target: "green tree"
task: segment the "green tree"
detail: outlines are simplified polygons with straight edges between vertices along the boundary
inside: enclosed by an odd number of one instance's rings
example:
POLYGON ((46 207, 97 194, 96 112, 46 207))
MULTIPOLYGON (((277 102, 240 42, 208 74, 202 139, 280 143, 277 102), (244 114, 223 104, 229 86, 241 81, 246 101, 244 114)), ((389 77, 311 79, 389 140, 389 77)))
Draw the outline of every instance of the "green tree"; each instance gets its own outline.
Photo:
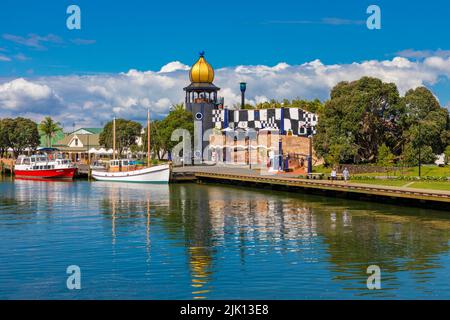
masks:
POLYGON ((62 130, 61 125, 59 122, 55 122, 51 117, 47 116, 44 120, 43 119, 39 125, 39 130, 45 135, 46 139, 46 145, 47 147, 51 147, 51 142, 52 138, 56 135, 56 133, 62 130))
MULTIPOLYGON (((121 119, 116 119, 116 148, 118 152, 119 156, 122 156, 124 149, 128 149, 137 144, 137 140, 141 135, 142 125, 139 123, 131 120, 121 119)), ((104 127, 100 135, 99 140, 100 144, 108 148, 113 148, 113 121, 109 121, 104 127)))
POLYGON ((311 100, 311 101, 299 99, 297 98, 298 99, 294 99, 287 104, 287 107, 294 108, 299 108, 309 112, 315 113, 320 115, 323 111, 324 106, 320 100, 318 99, 311 100))
POLYGON ((8 130, 9 131, 11 127, 12 129, 12 125, 9 125, 13 120, 9 118, 5 118, 0 120, 0 157, 3 157, 6 153, 10 145, 9 136, 8 130))
POLYGON ((277 108, 281 108, 282 106, 282 104, 278 101, 274 99, 269 100, 271 101, 267 101, 256 104, 256 109, 264 109, 277 108))
POLYGON ((450 160, 450 145, 448 145, 445 150, 444 152, 445 154, 445 161, 447 164, 450 160))
POLYGON ((386 144, 382 144, 379 148, 378 153, 377 164, 380 166, 388 167, 393 165, 395 160, 395 156, 391 151, 390 149, 386 144))
POLYGON ((417 87, 419 88, 409 90, 404 96, 405 113, 401 119, 401 123, 403 130, 402 141, 405 145, 409 145, 407 152, 418 152, 419 147, 423 148, 429 146, 434 154, 440 154, 444 151, 450 140, 449 127, 449 114, 447 110, 441 107, 439 103, 430 90, 424 87, 417 87))
POLYGON ((380 79, 364 77, 359 80, 351 82, 341 82, 334 87, 331 92, 331 99, 327 101, 321 111, 316 135, 314 141, 314 146, 317 154, 325 159, 330 159, 330 154, 340 150, 340 157, 342 162, 375 162, 378 154, 378 147, 384 143, 392 150, 400 153, 401 145, 396 145, 395 137, 402 133, 398 122, 403 106, 397 88, 394 83, 383 83, 380 79), (345 142, 344 146, 335 146, 341 144, 345 142))
MULTIPOLYGON (((153 120, 150 125, 150 129, 151 141, 150 140, 151 147, 151 151, 152 157, 156 156, 160 161, 161 155, 161 151, 165 149, 163 145, 164 141, 162 135, 161 137, 162 132, 161 132, 163 125, 161 120, 153 120)), ((145 127, 145 131, 142 138, 143 140, 143 147, 147 152, 147 146, 148 142, 147 137, 148 129, 149 128, 145 127)), ((165 155, 164 153, 163 156, 165 155)))
POLYGON ((14 156, 17 156, 23 152, 27 148, 34 150, 38 147, 40 142, 40 138, 37 124, 32 120, 20 117, 16 117, 18 118, 13 119, 6 124, 6 130, 7 138, 9 142, 9 146, 13 149, 14 156))
POLYGON ((326 164, 331 165, 337 165, 340 163, 344 163, 349 162, 349 159, 353 159, 356 155, 357 151, 357 147, 355 145, 351 136, 345 137, 336 137, 332 142, 329 148, 329 151, 324 158, 326 164))
MULTIPOLYGON (((192 113, 186 110, 185 109, 183 104, 178 104, 173 106, 167 116, 162 120, 151 121, 151 149, 153 154, 157 155, 158 159, 163 158, 179 141, 171 141, 171 136, 174 130, 179 129, 187 129, 192 137, 193 137, 194 126, 193 122, 194 122, 192 113)), ((144 133, 143 138, 145 149, 147 148, 147 128, 144 133)))
MULTIPOLYGON (((403 164, 411 166, 417 166, 419 162, 419 148, 412 143, 405 144, 405 147, 402 156, 403 164)), ((436 156, 433 152, 432 147, 428 145, 423 145, 425 146, 420 147, 420 160, 422 164, 431 164, 436 160, 436 156)))

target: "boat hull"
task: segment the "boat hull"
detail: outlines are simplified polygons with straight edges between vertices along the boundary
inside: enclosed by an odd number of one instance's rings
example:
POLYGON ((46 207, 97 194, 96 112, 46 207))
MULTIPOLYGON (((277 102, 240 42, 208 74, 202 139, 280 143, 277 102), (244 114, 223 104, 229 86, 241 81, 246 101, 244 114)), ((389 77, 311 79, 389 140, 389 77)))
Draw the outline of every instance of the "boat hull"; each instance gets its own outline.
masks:
POLYGON ((170 176, 170 165, 160 165, 153 167, 130 171, 115 172, 99 171, 92 170, 92 177, 97 180, 102 181, 132 182, 141 183, 168 183, 170 176))
POLYGON ((77 168, 62 168, 60 169, 38 170, 15 170, 14 173, 17 178, 36 179, 73 179, 76 173, 77 168))

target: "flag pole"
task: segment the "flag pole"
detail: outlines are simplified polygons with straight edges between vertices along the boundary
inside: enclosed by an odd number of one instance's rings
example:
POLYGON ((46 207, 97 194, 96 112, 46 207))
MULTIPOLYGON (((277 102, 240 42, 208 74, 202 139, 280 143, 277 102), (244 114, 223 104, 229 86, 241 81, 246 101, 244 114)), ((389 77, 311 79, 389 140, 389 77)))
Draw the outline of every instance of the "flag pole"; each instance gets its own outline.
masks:
POLYGON ((113 121, 113 159, 114 161, 116 157, 115 152, 116 154, 116 120, 114 116, 113 121))
POLYGON ((150 126, 150 111, 148 108, 147 117, 147 166, 150 167, 150 132, 151 131, 150 126))

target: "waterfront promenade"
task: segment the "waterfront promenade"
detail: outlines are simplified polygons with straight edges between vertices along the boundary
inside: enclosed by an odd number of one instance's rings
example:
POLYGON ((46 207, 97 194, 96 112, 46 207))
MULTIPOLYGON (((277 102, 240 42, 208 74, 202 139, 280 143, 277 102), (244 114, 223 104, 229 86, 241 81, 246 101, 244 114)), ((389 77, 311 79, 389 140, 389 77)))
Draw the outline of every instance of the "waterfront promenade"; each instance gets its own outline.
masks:
POLYGON ((417 188, 372 185, 350 181, 349 182, 341 181, 318 180, 312 179, 298 179, 295 174, 286 173, 267 175, 263 175, 257 170, 253 170, 246 167, 202 166, 195 166, 193 167, 178 167, 173 170, 175 179, 193 179, 201 181, 210 181, 223 183, 247 185, 265 188, 270 188, 288 191, 314 193, 329 196, 345 197, 373 201, 381 201, 404 205, 420 206, 446 210, 450 210, 450 191, 421 189, 417 188))

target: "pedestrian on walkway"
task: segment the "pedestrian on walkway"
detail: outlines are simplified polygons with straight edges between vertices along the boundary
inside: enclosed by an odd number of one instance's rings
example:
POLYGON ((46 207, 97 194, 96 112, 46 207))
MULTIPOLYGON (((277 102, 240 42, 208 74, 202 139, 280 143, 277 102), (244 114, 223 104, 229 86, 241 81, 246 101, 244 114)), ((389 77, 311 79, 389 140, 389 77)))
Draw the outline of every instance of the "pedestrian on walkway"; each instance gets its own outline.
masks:
POLYGON ((349 178, 349 171, 346 166, 343 171, 343 175, 345 182, 348 182, 349 178))

